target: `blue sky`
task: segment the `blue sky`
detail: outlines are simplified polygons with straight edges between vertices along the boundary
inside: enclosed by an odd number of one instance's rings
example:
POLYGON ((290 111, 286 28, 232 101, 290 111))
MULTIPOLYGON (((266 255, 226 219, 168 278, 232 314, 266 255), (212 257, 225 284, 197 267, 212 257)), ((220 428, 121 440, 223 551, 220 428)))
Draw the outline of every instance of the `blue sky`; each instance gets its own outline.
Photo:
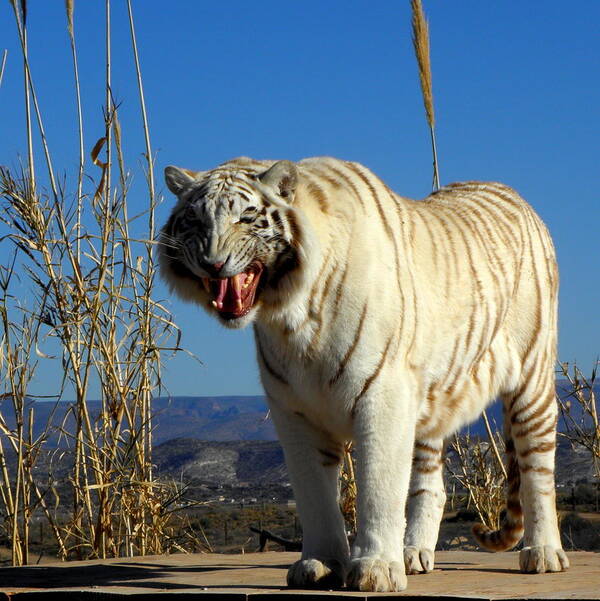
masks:
MULTIPOLYGON (((133 0, 133 4, 159 185, 166 198, 157 215, 164 222, 174 200, 162 184, 162 168, 169 163, 204 170, 234 156, 298 159, 316 155, 330 155, 363 162, 400 194, 421 199, 431 190, 431 163, 429 141, 411 43, 409 1, 381 1, 217 2, 133 0)), ((424 2, 430 25, 434 93, 442 184, 465 179, 498 180, 513 186, 535 207, 555 237, 561 275, 559 358, 579 362, 588 373, 600 350, 600 316, 598 166, 600 86, 600 1, 584 0, 572 8, 556 1, 487 1, 424 2)), ((260 394, 251 331, 227 332, 195 308, 173 299, 170 306, 185 334, 182 343, 205 363, 202 367, 183 356, 169 363, 164 378, 172 394, 260 394)), ((77 166, 77 139, 69 48, 63 1, 30 0, 28 20, 31 66, 44 115, 49 143, 58 169, 71 176, 77 166)), ((129 165, 134 176, 130 214, 146 205, 139 157, 144 150, 125 3, 113 0, 113 89, 120 108, 129 165)), ((100 0, 75 1, 75 17, 85 109, 86 147, 89 151, 102 133, 104 7, 100 0)), ((13 165, 25 154, 21 72, 16 31, 10 6, 7 2, 0 10, 0 51, 6 47, 10 51, 0 95, 0 164, 13 165)), ((61 367, 57 362, 43 361, 34 388, 40 393, 61 367)), ((164 299, 168 292, 160 286, 156 295, 164 299)), ((4 261, 9 251, 4 243, 0 248, 4 261)))

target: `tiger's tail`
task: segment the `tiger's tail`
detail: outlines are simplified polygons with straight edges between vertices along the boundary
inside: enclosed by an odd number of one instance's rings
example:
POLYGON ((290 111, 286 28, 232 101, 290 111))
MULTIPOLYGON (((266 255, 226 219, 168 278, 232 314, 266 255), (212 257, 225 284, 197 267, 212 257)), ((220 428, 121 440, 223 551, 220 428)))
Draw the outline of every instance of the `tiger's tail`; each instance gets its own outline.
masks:
POLYGON ((509 436, 506 441, 507 467, 507 497, 506 510, 502 517, 499 530, 492 530, 483 524, 479 523, 473 526, 473 533, 479 545, 488 550, 497 552, 509 550, 521 540, 524 532, 523 513, 519 495, 520 485, 520 474, 513 441, 509 436))

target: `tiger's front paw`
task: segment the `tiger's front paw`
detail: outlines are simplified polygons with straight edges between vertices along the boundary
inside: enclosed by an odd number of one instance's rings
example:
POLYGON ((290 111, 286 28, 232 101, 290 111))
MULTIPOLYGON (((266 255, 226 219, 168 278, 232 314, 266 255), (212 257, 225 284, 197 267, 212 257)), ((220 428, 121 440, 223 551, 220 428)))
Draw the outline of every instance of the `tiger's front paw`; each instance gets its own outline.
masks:
POLYGON ((412 546, 408 546, 404 548, 404 559, 405 569, 407 574, 415 574, 431 572, 434 568, 434 551, 430 549, 422 549, 412 546))
POLYGON ((287 575, 287 585, 292 588, 307 589, 332 589, 341 588, 344 583, 344 568, 340 561, 334 560, 303 559, 296 562, 289 568, 287 575))
POLYGON ((524 547, 520 552, 519 558, 520 570, 525 573, 534 573, 557 572, 564 571, 569 568, 569 561, 563 549, 554 547, 550 545, 540 545, 538 546, 524 547))
POLYGON ((352 590, 356 590, 366 592, 396 592, 404 590, 407 585, 407 579, 405 574, 404 565, 400 562, 389 562, 381 559, 361 558, 351 560, 350 569, 347 579, 347 587, 352 590))

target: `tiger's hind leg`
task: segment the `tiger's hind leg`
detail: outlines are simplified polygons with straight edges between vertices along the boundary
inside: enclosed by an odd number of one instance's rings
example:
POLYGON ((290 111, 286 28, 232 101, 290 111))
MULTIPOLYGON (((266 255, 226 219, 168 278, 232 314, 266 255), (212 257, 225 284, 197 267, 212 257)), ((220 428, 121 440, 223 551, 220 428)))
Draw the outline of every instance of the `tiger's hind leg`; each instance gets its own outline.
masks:
POLYGON ((443 477, 443 460, 444 440, 426 440, 415 441, 410 487, 407 502, 407 525, 405 538, 404 557, 406 574, 414 574, 432 571, 434 566, 434 553, 446 499, 443 477))
POLYGON ((520 571, 532 573, 555 572, 566 570, 569 566, 569 562, 562 548, 558 526, 556 509, 554 467, 556 440, 557 407, 555 395, 553 366, 548 361, 544 369, 523 382, 519 390, 514 394, 506 407, 513 442, 521 480, 520 491, 524 522, 524 547, 520 553, 520 571))

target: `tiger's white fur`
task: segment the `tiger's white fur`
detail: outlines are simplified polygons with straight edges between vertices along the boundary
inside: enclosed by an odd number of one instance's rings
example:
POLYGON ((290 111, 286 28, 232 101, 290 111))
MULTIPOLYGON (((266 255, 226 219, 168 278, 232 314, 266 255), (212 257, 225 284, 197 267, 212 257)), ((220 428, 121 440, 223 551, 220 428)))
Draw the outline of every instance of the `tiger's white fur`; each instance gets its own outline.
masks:
POLYGON ((406 573, 430 571, 445 499, 441 458, 444 438, 478 416, 490 400, 504 399, 509 481, 506 519, 499 532, 475 531, 481 545, 498 550, 513 546, 525 532, 520 568, 527 572, 560 571, 568 567, 557 527, 554 486, 555 425, 554 374, 558 277, 552 242, 542 222, 514 190, 497 183, 469 182, 447 186, 420 202, 399 197, 362 165, 329 158, 313 158, 294 163, 240 158, 201 174, 168 166, 165 181, 180 199, 162 233, 161 272, 177 295, 204 306, 230 328, 253 324, 262 381, 285 455, 303 527, 303 557, 289 569, 288 583, 296 587, 331 587, 345 583, 352 590, 395 591, 406 588, 406 573), (338 503, 338 476, 343 443, 353 439, 357 459, 358 533, 350 551, 338 503), (251 262, 264 267, 254 303, 237 301, 232 286, 237 273, 247 282, 251 262), (215 300, 239 311, 214 308, 215 300))

